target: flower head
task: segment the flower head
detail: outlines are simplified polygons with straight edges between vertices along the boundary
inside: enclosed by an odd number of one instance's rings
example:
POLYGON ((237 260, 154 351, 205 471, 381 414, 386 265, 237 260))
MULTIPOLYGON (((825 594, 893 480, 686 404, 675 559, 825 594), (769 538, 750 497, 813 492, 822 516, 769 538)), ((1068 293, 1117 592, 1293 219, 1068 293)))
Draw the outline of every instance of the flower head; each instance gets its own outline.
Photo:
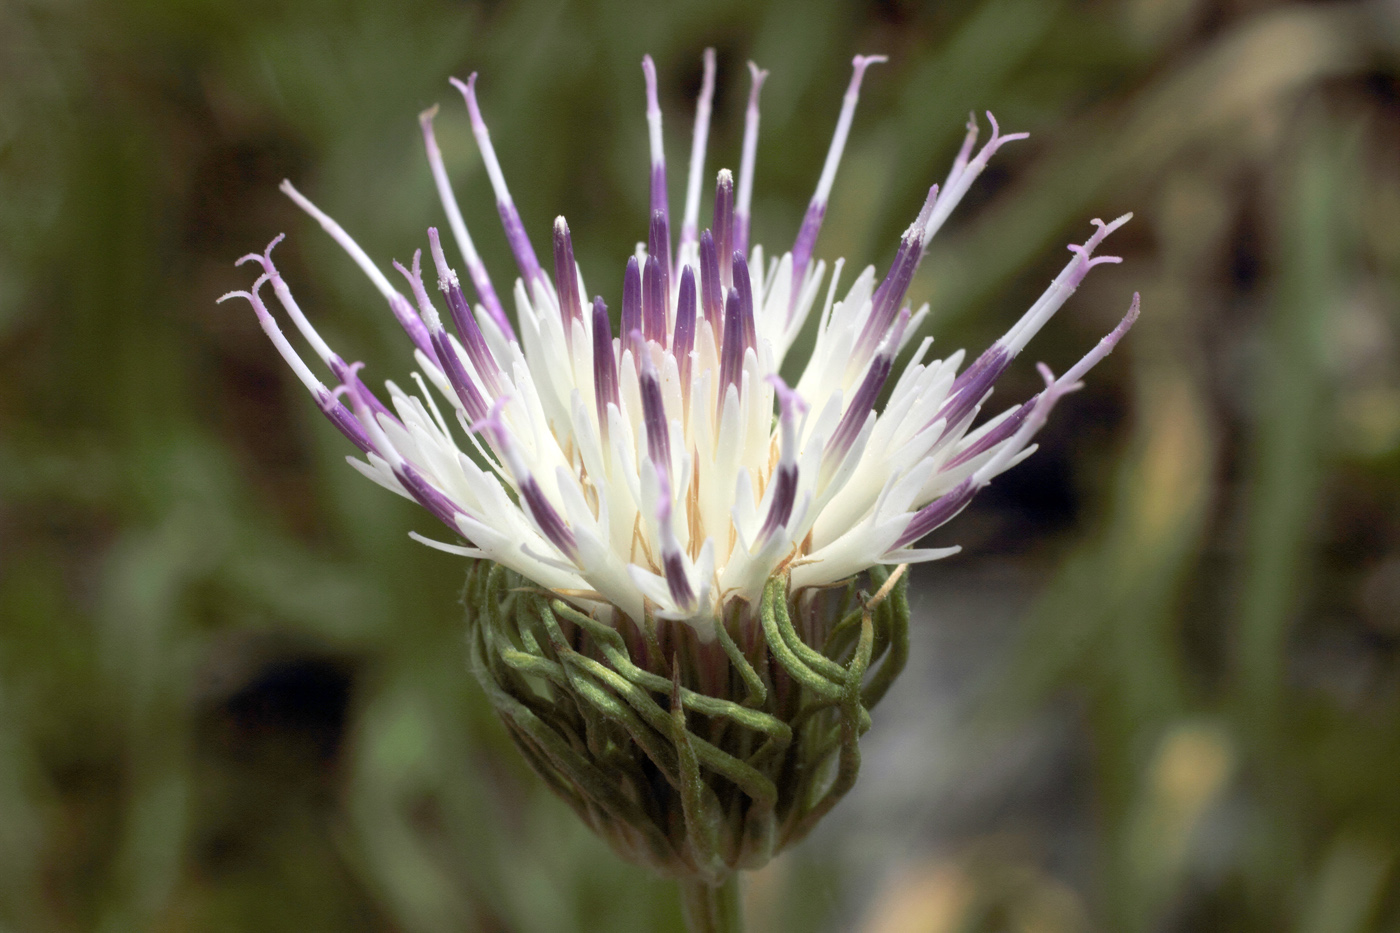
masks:
POLYGON ((1033 452, 1032 439, 1058 399, 1111 350, 1137 317, 1137 299, 1119 327, 1062 377, 1045 372, 1045 391, 973 428, 997 378, 1096 265, 1118 259, 1093 253, 1128 217, 1101 223, 1017 325, 965 369, 961 351, 933 360, 930 337, 919 340, 901 374, 894 362, 919 333, 928 306, 911 309, 906 292, 930 241, 998 149, 1025 134, 1002 134, 990 113, 991 137, 978 149, 975 119, 946 180, 930 189, 882 278, 870 266, 843 287, 841 260, 829 271, 814 251, 867 69, 883 57, 857 56, 822 174, 791 248, 775 256, 748 242, 763 71, 753 67, 739 175, 718 172, 711 227, 698 227, 714 77, 714 56, 707 53, 679 234, 673 236, 655 69, 649 56, 643 62, 651 153, 648 237, 625 262, 617 332, 604 297, 588 298, 566 220, 558 217, 552 229, 552 262, 540 262, 507 186, 476 95, 476 74, 458 82, 519 273, 509 291, 516 315, 508 315, 458 207, 432 128, 436 107, 420 116, 428 160, 475 303, 432 228, 427 243, 437 294, 426 283, 421 249, 394 282, 340 226, 286 182, 282 189, 330 233, 378 288, 415 347, 417 394, 388 381, 382 399, 326 344, 295 302, 268 249, 246 257, 264 271, 245 297, 276 347, 330 419, 361 452, 351 463, 368 478, 419 503, 466 543, 421 541, 454 553, 488 559, 546 587, 601 619, 614 607, 636 623, 647 617, 685 621, 706 641, 731 600, 755 605, 771 577, 786 573, 794 590, 838 582, 873 566, 937 559, 957 549, 919 549, 920 539, 956 515, 986 483, 1033 452), (280 330, 259 293, 264 283, 331 375, 333 389, 316 376, 280 330), (793 342, 815 313, 816 347, 791 387, 777 375, 793 342))
POLYGON ((1042 366, 1045 390, 972 429, 995 381, 1096 264, 1118 261, 1093 252, 1127 218, 1101 223, 1019 323, 965 369, 960 352, 932 360, 925 337, 897 378, 894 363, 918 333, 928 306, 912 310, 905 298, 926 246, 998 148, 1019 137, 998 131, 977 151, 975 120, 945 182, 931 187, 882 279, 869 267, 846 286, 813 255, 866 70, 881 58, 858 56, 820 179, 791 249, 773 257, 748 241, 763 70, 753 71, 739 176, 719 171, 710 228, 698 224, 714 75, 714 54, 707 53, 679 235, 673 237, 654 65, 644 59, 651 153, 648 237, 625 262, 617 329, 604 297, 588 298, 564 217, 552 227, 552 263, 541 264, 510 194, 476 98, 475 75, 459 83, 519 273, 513 287, 514 321, 507 313, 460 214, 433 132, 434 107, 420 117, 427 156, 476 304, 472 304, 435 228, 426 237, 438 295, 426 283, 421 248, 393 282, 340 226, 286 182, 282 189, 334 236, 380 291, 415 347, 417 395, 387 381, 383 400, 328 346, 298 307, 268 250, 242 258, 264 271, 246 293, 263 328, 325 414, 364 456, 349 460, 364 476, 419 503, 466 544, 418 539, 473 560, 464 592, 474 673, 524 756, 541 777, 623 856, 707 889, 739 869, 755 868, 804 835, 852 787, 859 769, 858 738, 907 657, 909 615, 903 564, 946 556, 957 548, 919 549, 920 539, 959 513, 986 483, 1027 456, 1051 409, 1121 338, 1137 316, 1137 299, 1121 324, 1060 378, 1042 366), (328 389, 282 333, 260 295, 265 284, 334 380, 328 389), (815 348, 794 386, 777 375, 793 342, 815 312, 815 348))

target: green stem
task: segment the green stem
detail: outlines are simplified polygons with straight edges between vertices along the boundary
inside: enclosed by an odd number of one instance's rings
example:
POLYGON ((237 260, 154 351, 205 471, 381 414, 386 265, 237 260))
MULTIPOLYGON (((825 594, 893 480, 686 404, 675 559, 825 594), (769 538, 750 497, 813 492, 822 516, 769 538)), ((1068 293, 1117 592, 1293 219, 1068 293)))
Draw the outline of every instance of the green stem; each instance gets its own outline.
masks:
POLYGON ((741 902, 739 876, 736 872, 717 885, 711 885, 701 880, 679 880, 684 916, 689 933, 743 933, 744 927, 741 902))

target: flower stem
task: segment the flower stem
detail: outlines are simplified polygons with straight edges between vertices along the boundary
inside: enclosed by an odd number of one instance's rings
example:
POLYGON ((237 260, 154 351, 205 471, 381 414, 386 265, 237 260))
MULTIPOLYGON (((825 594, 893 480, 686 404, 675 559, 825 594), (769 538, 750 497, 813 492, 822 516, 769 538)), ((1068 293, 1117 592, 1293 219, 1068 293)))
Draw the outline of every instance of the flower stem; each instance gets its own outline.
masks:
POLYGON ((689 933, 743 933, 744 927, 740 894, 739 876, 736 872, 716 886, 700 880, 679 880, 684 916, 689 933))

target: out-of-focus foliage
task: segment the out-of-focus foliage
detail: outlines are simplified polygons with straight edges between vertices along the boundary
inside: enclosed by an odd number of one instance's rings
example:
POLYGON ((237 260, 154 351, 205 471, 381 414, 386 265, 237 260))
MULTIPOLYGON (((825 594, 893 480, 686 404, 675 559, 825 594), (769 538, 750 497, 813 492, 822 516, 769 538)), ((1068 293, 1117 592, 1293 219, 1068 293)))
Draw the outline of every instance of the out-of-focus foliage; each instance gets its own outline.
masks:
MULTIPOLYGON (((408 345, 348 260, 275 190, 288 175, 380 257, 408 257, 440 217, 414 117, 440 100, 439 134, 482 253, 499 276, 511 266, 451 75, 479 70, 484 109, 526 222, 538 242, 555 213, 568 215, 590 288, 614 296, 629 245, 643 236, 647 190, 640 55, 658 59, 671 157, 681 164, 704 46, 717 47, 721 70, 710 166, 737 161, 748 57, 766 66, 754 239, 784 248, 816 179, 852 53, 885 51, 892 61, 871 75, 818 252, 885 264, 927 185, 943 175, 971 108, 1033 138, 1006 150, 930 253, 912 294, 930 300, 939 347, 982 346, 1015 318, 1096 215, 1138 212, 1117 242, 1127 264, 1095 274, 1032 351, 1059 369, 1107 330, 1139 287, 1145 313, 1126 345, 1058 412, 1042 449, 954 525, 967 553, 915 575, 926 639, 987 594, 938 583, 1009 573, 1029 610, 1012 630, 968 627, 984 658, 939 787, 974 788, 997 778, 986 749, 1026 729, 1060 750, 1055 768, 1032 755, 1020 767, 1059 822, 984 812, 913 780, 905 799, 966 818, 907 822, 872 878, 841 855, 856 829, 840 820, 749 886, 754 929, 906 931, 1244 930, 1337 933, 1400 929, 1400 5, 1229 0, 679 3, 0 0, 0 931, 648 931, 680 928, 673 891, 610 856, 515 758, 465 669, 459 562, 406 539, 425 518, 344 467, 345 443, 322 422, 243 309, 213 302, 250 278, 231 261, 287 230, 279 256, 305 307, 347 359, 368 359, 373 379, 405 377, 408 345)), ((1000 390, 1013 402, 1036 389, 1027 363, 1000 390)), ((935 693, 911 670, 891 699, 935 693)))

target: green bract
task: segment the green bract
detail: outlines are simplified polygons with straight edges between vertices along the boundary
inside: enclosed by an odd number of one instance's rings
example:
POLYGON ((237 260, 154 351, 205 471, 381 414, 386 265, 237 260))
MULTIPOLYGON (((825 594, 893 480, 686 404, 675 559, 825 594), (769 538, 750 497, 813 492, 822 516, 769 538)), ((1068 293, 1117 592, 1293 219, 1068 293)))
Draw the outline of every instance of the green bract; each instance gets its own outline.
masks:
POLYGON ((620 629, 590 617, 499 564, 477 560, 470 569, 464 593, 474 673, 527 761, 543 780, 624 858, 672 877, 718 885, 738 869, 755 869, 804 836, 853 787, 860 765, 859 737, 870 725, 869 710, 881 699, 907 660, 909 614, 904 569, 874 568, 841 587, 790 591, 786 575, 770 578, 759 606, 735 600, 708 644, 686 625, 647 618, 641 629, 622 616, 620 629))

